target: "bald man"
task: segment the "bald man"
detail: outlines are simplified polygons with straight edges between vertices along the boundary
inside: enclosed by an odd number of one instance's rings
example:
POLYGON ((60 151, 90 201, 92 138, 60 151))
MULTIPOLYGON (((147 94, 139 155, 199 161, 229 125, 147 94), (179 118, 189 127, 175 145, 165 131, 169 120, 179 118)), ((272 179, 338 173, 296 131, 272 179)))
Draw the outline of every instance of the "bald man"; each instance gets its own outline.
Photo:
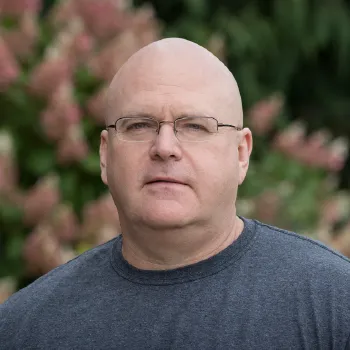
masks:
POLYGON ((298 235, 237 215, 235 206, 238 188, 246 176, 252 147, 252 135, 249 129, 243 127, 243 115, 239 90, 231 73, 219 60, 202 47, 183 39, 164 39, 143 48, 128 60, 115 76, 109 90, 106 109, 106 130, 101 132, 100 157, 102 181, 109 187, 119 214, 122 232, 114 239, 57 268, 18 292, 0 307, 0 349, 11 349, 350 349, 350 267, 349 260, 319 243, 298 235))

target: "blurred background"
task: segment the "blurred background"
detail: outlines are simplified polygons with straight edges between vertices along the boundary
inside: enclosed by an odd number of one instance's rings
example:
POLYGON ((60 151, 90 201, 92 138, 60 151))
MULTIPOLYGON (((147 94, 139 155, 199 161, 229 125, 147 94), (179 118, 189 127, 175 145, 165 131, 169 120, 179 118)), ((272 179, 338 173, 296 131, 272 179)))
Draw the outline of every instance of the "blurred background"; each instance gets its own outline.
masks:
POLYGON ((256 141, 248 176, 239 191, 238 213, 317 239, 345 255, 350 257, 350 162, 348 157, 350 130, 350 1, 344 0, 166 0, 143 1, 113 0, 0 0, 0 304, 16 291, 57 266, 64 263, 85 251, 112 238, 120 232, 118 215, 107 189, 100 179, 98 148, 100 132, 103 128, 104 95, 109 82, 118 69, 135 51, 157 39, 176 36, 186 38, 205 46, 227 64, 237 79, 243 99, 246 125, 252 129, 256 141))

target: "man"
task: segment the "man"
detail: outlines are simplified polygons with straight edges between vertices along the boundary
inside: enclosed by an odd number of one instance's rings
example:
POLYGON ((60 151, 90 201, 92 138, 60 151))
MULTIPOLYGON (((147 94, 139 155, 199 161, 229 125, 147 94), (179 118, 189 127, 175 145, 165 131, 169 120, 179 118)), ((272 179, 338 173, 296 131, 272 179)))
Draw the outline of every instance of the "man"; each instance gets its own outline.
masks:
POLYGON ((318 243, 293 233, 237 216, 235 205, 238 186, 244 181, 252 148, 251 130, 243 127, 243 112, 238 87, 232 75, 220 61, 202 47, 182 39, 165 39, 143 48, 128 60, 112 81, 107 99, 106 120, 107 130, 102 131, 100 151, 102 180, 108 185, 119 212, 122 234, 106 244, 93 249, 42 277, 10 298, 0 309, 0 345, 4 349, 350 349, 350 261, 318 243))

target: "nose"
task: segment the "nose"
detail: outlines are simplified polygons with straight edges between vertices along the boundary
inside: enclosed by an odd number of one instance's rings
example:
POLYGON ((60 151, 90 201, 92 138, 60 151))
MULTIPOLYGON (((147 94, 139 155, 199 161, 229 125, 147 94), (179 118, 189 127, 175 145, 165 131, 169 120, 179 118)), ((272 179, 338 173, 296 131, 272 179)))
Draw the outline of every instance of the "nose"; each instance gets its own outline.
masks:
POLYGON ((172 159, 177 160, 181 159, 182 155, 182 151, 178 140, 174 132, 173 122, 161 122, 159 132, 154 141, 150 149, 150 155, 152 159, 156 159, 167 160, 172 159))

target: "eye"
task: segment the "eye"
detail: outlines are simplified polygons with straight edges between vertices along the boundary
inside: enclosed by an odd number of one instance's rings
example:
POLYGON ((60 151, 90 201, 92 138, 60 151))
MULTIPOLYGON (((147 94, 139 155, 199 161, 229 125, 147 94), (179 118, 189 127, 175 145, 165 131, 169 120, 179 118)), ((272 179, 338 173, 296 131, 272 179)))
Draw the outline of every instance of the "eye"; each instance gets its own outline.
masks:
POLYGON ((193 123, 190 123, 186 124, 186 127, 192 129, 201 129, 202 127, 201 125, 193 123))
POLYGON ((190 131, 196 132, 203 131, 208 131, 208 129, 203 125, 199 123, 189 122, 187 122, 182 126, 185 130, 190 131))
POLYGON ((129 124, 126 128, 127 131, 139 130, 151 128, 155 127, 151 124, 151 123, 143 121, 144 122, 136 122, 129 124))

